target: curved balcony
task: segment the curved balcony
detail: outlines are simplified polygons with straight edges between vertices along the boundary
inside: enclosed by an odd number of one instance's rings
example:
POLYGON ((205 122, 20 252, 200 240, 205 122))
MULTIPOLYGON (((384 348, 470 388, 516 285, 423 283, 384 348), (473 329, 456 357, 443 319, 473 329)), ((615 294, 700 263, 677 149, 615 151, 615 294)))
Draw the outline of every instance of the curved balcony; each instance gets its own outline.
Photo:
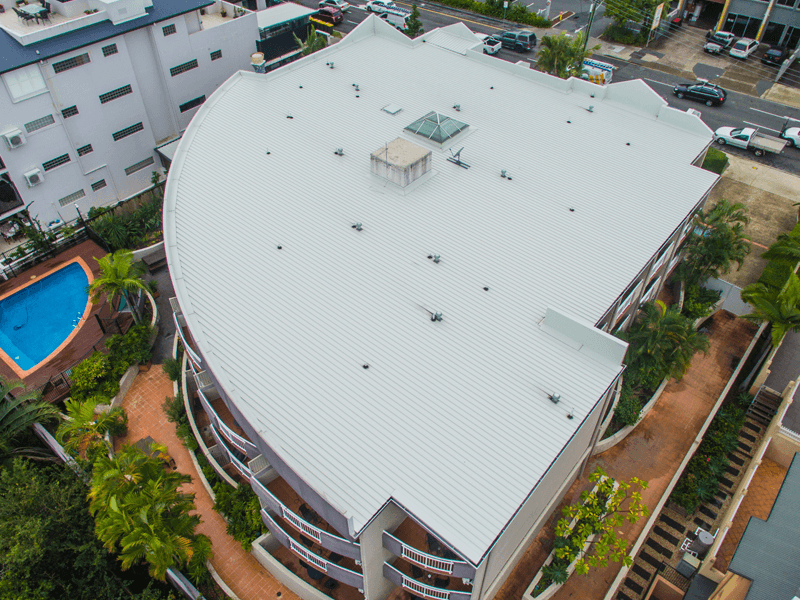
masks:
POLYGON ((384 563, 383 568, 384 577, 396 585, 408 591, 413 595, 426 598, 433 600, 469 600, 471 596, 470 592, 450 590, 419 582, 407 576, 401 571, 388 563, 384 563))
POLYGON ((170 298, 170 305, 173 311, 173 319, 176 331, 180 338, 183 346, 192 363, 199 369, 203 369, 204 365, 203 361, 199 354, 194 350, 193 345, 184 331, 186 324, 176 297, 170 298))
POLYGON ((261 509, 261 518, 273 536, 285 547, 315 570, 319 571, 340 582, 353 587, 363 593, 363 574, 336 564, 343 559, 332 552, 326 559, 304 547, 285 531, 270 514, 267 510, 261 509))
POLYGON ((249 457, 259 456, 260 452, 256 446, 250 441, 236 432, 221 419, 202 390, 198 387, 198 394, 203 408, 212 426, 235 448, 249 457))
POLYGON ((300 533, 309 538, 324 548, 331 551, 353 559, 357 561, 361 561, 361 550, 360 545, 333 534, 310 523, 298 515, 282 502, 263 484, 253 475, 250 479, 251 486, 264 505, 273 513, 279 516, 300 533))
POLYGON ((230 464, 244 479, 249 480, 252 475, 250 468, 237 458, 234 453, 230 451, 222 440, 222 437, 213 422, 210 425, 211 432, 216 442, 216 446, 210 450, 214 451, 214 448, 223 455, 227 460, 226 464, 230 464))
POLYGON ((477 570, 465 561, 447 559, 423 552, 405 543, 391 534, 383 531, 383 547, 400 557, 431 572, 444 574, 465 579, 473 579, 477 570))

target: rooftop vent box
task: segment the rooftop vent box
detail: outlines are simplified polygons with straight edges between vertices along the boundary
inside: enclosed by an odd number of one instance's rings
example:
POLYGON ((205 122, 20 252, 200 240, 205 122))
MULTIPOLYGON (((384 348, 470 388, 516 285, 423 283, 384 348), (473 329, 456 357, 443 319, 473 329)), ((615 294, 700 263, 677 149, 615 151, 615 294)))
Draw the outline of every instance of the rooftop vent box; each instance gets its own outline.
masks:
POLYGON ((371 172, 376 175, 402 188, 406 187, 430 171, 432 158, 432 151, 404 139, 398 138, 373 152, 371 156, 371 172))

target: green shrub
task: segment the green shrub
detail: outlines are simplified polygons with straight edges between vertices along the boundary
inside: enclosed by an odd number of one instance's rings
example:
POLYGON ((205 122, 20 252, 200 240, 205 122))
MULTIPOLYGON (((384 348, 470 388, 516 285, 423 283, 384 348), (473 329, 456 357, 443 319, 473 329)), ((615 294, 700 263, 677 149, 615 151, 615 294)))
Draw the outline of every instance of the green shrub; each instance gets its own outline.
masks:
POLYGON ((721 175, 729 162, 727 155, 723 152, 715 148, 709 148, 703 163, 702 168, 721 175))
POLYGON ((642 405, 639 397, 634 394, 628 383, 623 383, 620 398, 615 409, 614 420, 622 426, 634 426, 638 421, 641 413, 642 405))
POLYGON ((130 328, 126 335, 113 335, 109 337, 105 344, 110 352, 110 358, 113 376, 119 379, 130 366, 140 363, 147 363, 150 359, 152 350, 150 344, 151 328, 146 324, 140 324, 130 328))
POLYGON ((534 13, 530 13, 524 5, 520 4, 514 4, 510 9, 504 10, 503 0, 488 0, 486 3, 473 0, 437 0, 437 3, 495 18, 502 19, 505 11, 505 20, 519 23, 541 28, 549 28, 552 24, 550 20, 541 17, 534 13))
POLYGON ((717 290, 710 290, 696 283, 687 283, 685 288, 684 297, 684 302, 682 310, 682 314, 688 318, 694 320, 705 317, 711 314, 711 310, 721 296, 721 292, 717 290))
POLYGON ((259 500, 249 485, 239 485, 236 489, 224 482, 218 482, 213 488, 216 497, 214 509, 225 517, 227 524, 227 533, 240 542, 244 550, 250 551, 252 542, 268 531, 261 520, 260 515, 260 505, 259 500))
POLYGON ((626 27, 615 24, 611 24, 605 31, 601 37, 607 40, 628 45, 643 45, 646 41, 647 34, 642 35, 642 32, 637 32, 626 27))
POLYGON ((72 383, 70 394, 73 400, 82 401, 92 396, 97 396, 104 399, 110 399, 119 392, 119 383, 112 378, 112 364, 109 356, 96 351, 93 354, 73 368, 70 377, 72 383))
POLYGON ((166 397, 162 407, 167 417, 168 421, 174 423, 176 427, 176 434, 182 441, 185 447, 192 451, 199 449, 199 444, 194 435, 187 415, 185 409, 182 392, 180 390, 174 398, 166 397))
POLYGON ((181 361, 177 359, 172 358, 168 358, 163 362, 162 368, 167 375, 171 381, 178 381, 180 377, 181 373, 181 361))
POLYGON ((121 407, 114 407, 108 412, 109 419, 106 424, 108 433, 112 436, 118 437, 126 435, 128 423, 128 416, 125 410, 121 407))

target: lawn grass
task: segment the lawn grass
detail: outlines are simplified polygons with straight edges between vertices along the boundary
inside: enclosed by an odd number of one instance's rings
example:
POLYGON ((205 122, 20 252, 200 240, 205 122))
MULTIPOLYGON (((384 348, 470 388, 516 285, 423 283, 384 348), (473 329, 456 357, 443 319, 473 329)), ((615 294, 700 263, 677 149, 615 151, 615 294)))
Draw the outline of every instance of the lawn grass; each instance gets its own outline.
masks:
POLYGON ((728 156, 723 152, 714 148, 709 148, 706 155, 702 168, 721 175, 728 163, 728 156))

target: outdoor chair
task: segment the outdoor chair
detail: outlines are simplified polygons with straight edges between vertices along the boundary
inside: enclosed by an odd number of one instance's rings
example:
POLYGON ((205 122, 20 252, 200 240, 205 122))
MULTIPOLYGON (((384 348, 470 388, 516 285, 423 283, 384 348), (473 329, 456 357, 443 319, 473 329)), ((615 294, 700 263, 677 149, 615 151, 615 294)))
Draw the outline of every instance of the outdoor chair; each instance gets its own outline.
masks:
POLYGON ((418 579, 422 577, 423 573, 422 569, 415 565, 411 565, 411 573, 413 578, 418 579))
POLYGON ((38 20, 35 16, 20 12, 19 14, 21 15, 27 25, 28 24, 32 21, 36 21, 38 24, 38 20))
POLYGON ((51 13, 50 9, 46 8, 43 12, 39 13, 38 18, 39 19, 41 19, 44 23, 44 21, 51 22, 49 17, 51 13))

